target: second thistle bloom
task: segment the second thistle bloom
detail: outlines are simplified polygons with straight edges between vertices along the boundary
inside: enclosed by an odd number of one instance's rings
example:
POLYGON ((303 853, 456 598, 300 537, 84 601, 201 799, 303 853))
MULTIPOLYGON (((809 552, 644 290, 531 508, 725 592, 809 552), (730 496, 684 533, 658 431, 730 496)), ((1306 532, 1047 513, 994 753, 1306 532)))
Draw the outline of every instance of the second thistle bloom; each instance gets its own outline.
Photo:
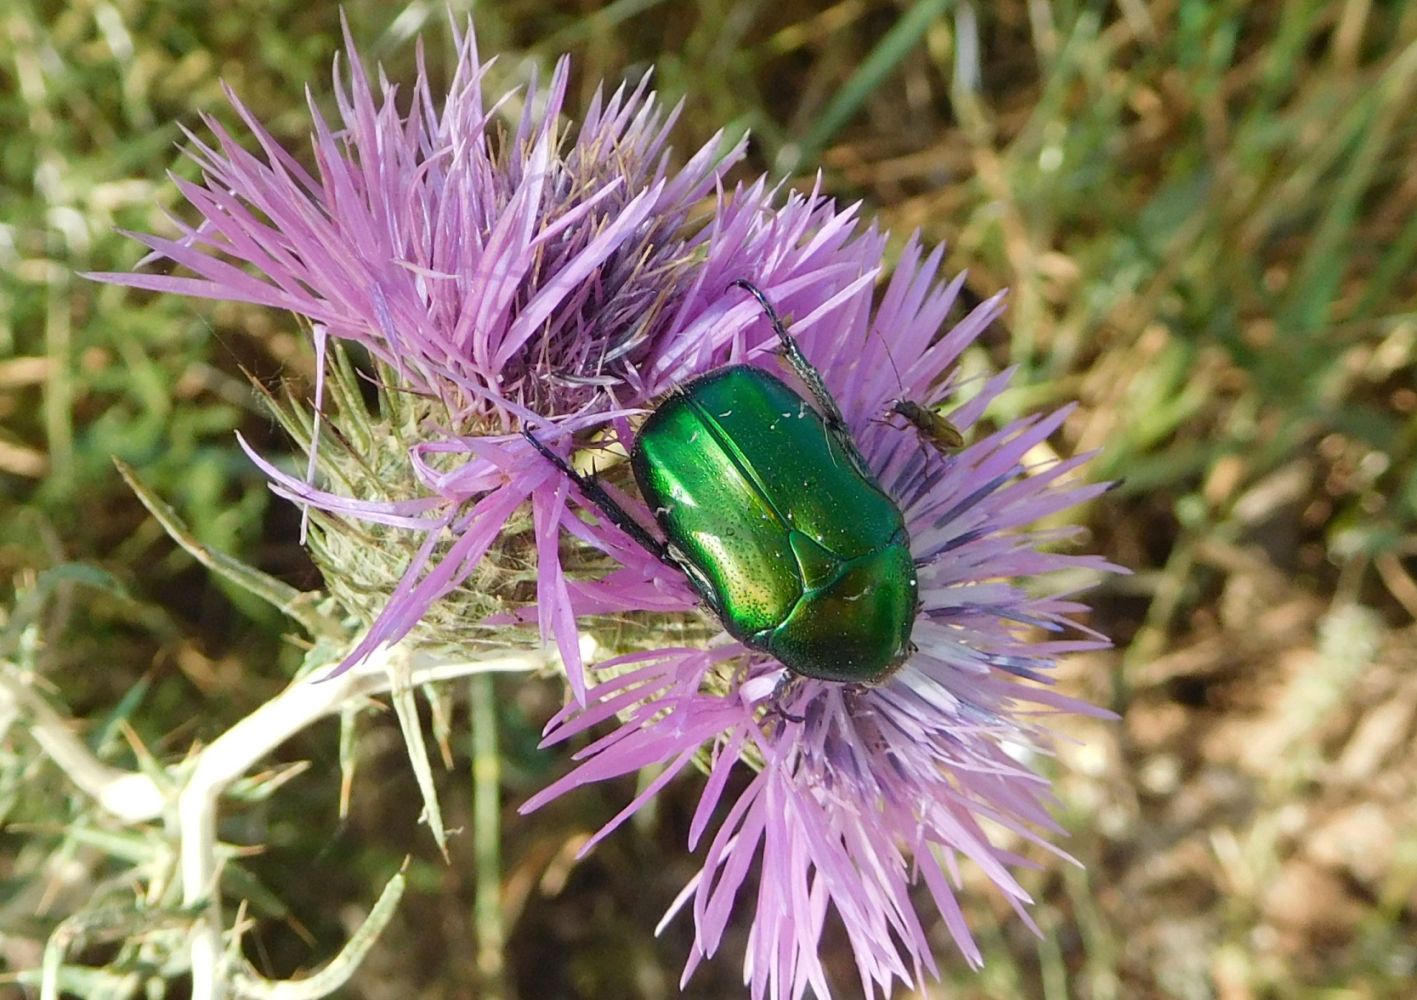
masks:
MULTIPOLYGON (((1044 746, 1048 737, 1037 716, 1048 711, 1096 711, 1045 688, 1060 655, 1107 644, 1070 620, 1082 607, 1059 596, 1032 594, 1021 582, 1066 569, 1108 570, 1103 561, 1049 550, 1063 535, 1030 528, 1034 522, 1101 493, 1104 485, 1079 485, 1070 478, 1087 456, 1032 469, 1034 451, 1060 427, 1068 411, 1014 422, 948 455, 923 447, 916 434, 880 419, 900 396, 933 408, 956 396, 950 420, 968 433, 1008 382, 1008 371, 984 383, 964 400, 952 372, 960 354, 998 313, 998 300, 985 302, 951 330, 944 325, 961 283, 938 284, 939 251, 924 257, 912 243, 875 308, 870 282, 859 281, 828 297, 767 281, 766 296, 800 317, 791 328, 827 383, 872 474, 900 508, 907 526, 921 600, 910 632, 916 649, 899 669, 874 687, 800 678, 783 693, 783 663, 739 642, 638 653, 607 663, 585 706, 571 705, 550 725, 548 742, 559 742, 609 720, 618 727, 579 752, 580 767, 527 804, 529 810, 577 786, 659 765, 656 779, 585 847, 591 848, 693 762, 707 758, 710 773, 690 829, 691 849, 712 832, 703 867, 673 909, 692 909, 696 942, 684 975, 719 948, 731 916, 758 874, 745 974, 753 998, 830 994, 820 951, 823 931, 832 912, 844 925, 865 993, 889 993, 893 982, 919 983, 937 967, 910 889, 921 884, 969 963, 981 961, 954 894, 961 859, 981 868, 1026 920, 1027 895, 1009 869, 1021 863, 1007 839, 1042 840, 1057 828, 1048 815, 1049 784, 1018 760, 1018 748, 1044 746), (745 789, 725 801, 730 775, 742 763, 754 772, 745 789)), ((834 241, 836 255, 863 275, 874 274, 884 249, 881 236, 867 232, 834 241)), ((778 219, 811 219, 802 232, 832 230, 839 218, 827 202, 789 202, 778 219)))

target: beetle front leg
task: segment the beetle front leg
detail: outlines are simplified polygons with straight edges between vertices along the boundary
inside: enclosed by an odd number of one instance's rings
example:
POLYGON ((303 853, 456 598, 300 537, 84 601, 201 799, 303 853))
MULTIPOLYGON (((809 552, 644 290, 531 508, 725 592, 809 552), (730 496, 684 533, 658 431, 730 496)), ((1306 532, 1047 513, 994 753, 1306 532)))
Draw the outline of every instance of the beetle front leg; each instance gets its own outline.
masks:
POLYGON ((773 329, 783 347, 786 358, 808 389, 830 428, 838 432, 849 435, 849 429, 837 403, 827 388, 820 373, 803 354, 792 336, 786 329, 775 309, 761 290, 746 279, 739 278, 731 282, 729 287, 741 287, 750 293, 757 301, 769 319, 773 329))

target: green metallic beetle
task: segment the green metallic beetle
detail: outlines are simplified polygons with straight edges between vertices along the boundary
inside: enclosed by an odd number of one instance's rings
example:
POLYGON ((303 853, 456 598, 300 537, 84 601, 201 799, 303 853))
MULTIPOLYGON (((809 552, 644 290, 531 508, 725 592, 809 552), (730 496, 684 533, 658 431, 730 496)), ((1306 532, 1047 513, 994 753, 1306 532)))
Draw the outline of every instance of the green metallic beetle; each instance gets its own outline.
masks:
MULTIPOLYGON (((819 372, 807 361, 760 289, 741 279, 732 283, 752 293, 769 317, 788 361, 816 401, 817 410, 773 374, 741 363, 712 372, 677 388, 640 426, 630 458, 636 482, 666 539, 658 541, 593 479, 578 472, 528 431, 523 432, 538 451, 570 478, 608 518, 666 564, 682 572, 728 632, 746 646, 773 656, 795 676, 868 685, 881 683, 912 654, 911 632, 917 611, 917 578, 903 514, 871 474, 819 372)), ((893 407, 931 440, 940 437, 919 406, 893 407)))

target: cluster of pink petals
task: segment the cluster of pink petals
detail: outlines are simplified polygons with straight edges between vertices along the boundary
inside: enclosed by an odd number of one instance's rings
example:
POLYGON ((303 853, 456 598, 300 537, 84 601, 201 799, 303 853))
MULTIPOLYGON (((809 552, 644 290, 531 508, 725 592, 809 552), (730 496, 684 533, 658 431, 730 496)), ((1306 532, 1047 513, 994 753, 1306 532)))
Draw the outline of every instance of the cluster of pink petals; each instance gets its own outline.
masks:
POLYGON ((497 137, 498 106, 483 101, 484 74, 471 33, 459 37, 456 74, 440 109, 421 68, 404 111, 391 84, 371 85, 350 42, 348 76, 334 75, 341 126, 331 126, 313 106, 315 173, 308 172, 232 97, 260 153, 250 152, 212 120, 213 145, 194 140, 201 182, 175 181, 200 219, 174 239, 135 237, 191 274, 100 274, 133 287, 254 303, 288 310, 310 320, 318 352, 331 336, 360 346, 395 371, 402 387, 442 406, 407 456, 427 495, 385 503, 332 494, 253 455, 281 494, 303 504, 421 534, 423 542, 385 608, 346 663, 408 633, 433 604, 464 582, 520 506, 530 502, 538 553, 538 624, 561 648, 576 698, 549 726, 548 742, 561 742, 607 722, 616 727, 578 752, 579 767, 526 805, 529 810, 576 787, 658 765, 663 771, 596 839, 609 833, 709 747, 711 769, 690 833, 691 849, 709 836, 702 870, 670 912, 691 908, 697 933, 685 976, 719 947, 732 913, 757 877, 745 978, 755 999, 830 994, 818 947, 831 914, 844 924, 864 989, 870 996, 937 972, 915 899, 928 896, 969 963, 981 960, 954 896, 961 858, 979 866, 1023 915, 1027 897, 1010 870, 1023 862, 980 823, 1038 843, 1051 831, 1048 784, 1019 761, 1018 747, 1047 746, 1040 719, 1055 711, 1096 711, 1048 690, 1049 672, 1060 655, 1106 644, 1070 620, 1083 607, 1059 596, 1036 596, 1013 581, 1081 567, 1109 571, 1102 560, 1055 551, 1067 534, 1028 527, 1103 490, 1074 479, 1084 457, 1031 469, 1029 454, 1060 427, 1066 413, 1015 422, 944 457, 883 417, 893 399, 955 404, 949 419, 968 433, 1008 382, 1009 371, 969 388, 952 381, 955 361, 999 312, 991 299, 950 329, 947 320, 962 283, 937 280, 941 256, 909 244, 878 304, 872 304, 887 239, 816 193, 781 195, 763 181, 726 191, 722 174, 741 156, 741 144, 719 155, 717 138, 671 172, 664 143, 671 121, 644 86, 593 103, 572 138, 560 116, 568 78, 562 61, 542 95, 529 88, 516 129, 497 137), (907 516, 923 607, 912 634, 919 651, 889 681, 871 689, 804 680, 781 707, 770 704, 783 667, 732 642, 638 653, 599 666, 589 687, 577 652, 577 616, 624 611, 692 611, 698 602, 683 580, 601 518, 577 516, 586 501, 519 434, 527 425, 564 451, 569 432, 608 425, 628 448, 633 415, 685 380, 730 363, 774 364, 775 337, 756 303, 731 282, 749 278, 774 302, 837 398, 870 465, 907 516), (569 578, 557 554, 563 532, 611 554, 622 566, 598 581, 569 578), (746 788, 725 804, 730 772, 745 757, 759 767, 746 788))
MULTIPOLYGON (((697 934, 684 977, 718 948, 733 911, 755 868, 757 887, 745 977, 754 999, 830 995, 819 947, 829 913, 843 921, 866 995, 889 994, 893 980, 915 984, 938 972, 910 888, 920 883, 968 962, 982 961, 954 896, 960 859, 971 861, 997 885, 1026 922, 1028 897, 1009 870, 1027 862, 989 836, 980 819, 1029 842, 1058 829, 1048 814, 1049 784, 1018 761, 1020 748, 1046 749, 1040 718, 1056 711, 1108 714, 1048 690, 1049 672, 1059 656, 1108 644, 1069 619, 1084 607, 1058 596, 1031 596, 1013 581, 1081 567, 1104 573, 1114 568, 1098 558, 1043 550, 1070 533, 1027 530, 1035 521, 1100 494, 1107 486, 1078 484, 1073 477, 1087 455, 1030 470, 1028 454, 1060 427, 1068 411, 1012 423, 945 458, 923 447, 914 433, 878 419, 900 395, 934 405, 958 391, 949 376, 958 355, 998 313, 992 299, 940 337, 961 282, 936 283, 939 250, 923 260, 911 244, 874 312, 870 287, 861 287, 798 319, 793 329, 845 412, 864 456, 905 512, 920 579, 921 612, 912 632, 919 651, 885 683, 873 688, 800 680, 785 705, 773 705, 781 665, 731 642, 706 650, 667 649, 637 654, 603 665, 607 679, 591 688, 586 705, 569 705, 548 727, 548 744, 563 741, 610 720, 618 727, 577 752, 579 767, 525 805, 528 810, 579 786, 659 766, 658 776, 584 848, 588 851, 710 747, 712 765, 690 832, 691 850, 713 829, 702 869, 670 911, 691 905, 697 934), (745 754, 763 765, 723 813, 729 774, 745 754), (734 678, 725 694, 704 679, 731 664, 734 678)), ((1010 380, 1007 371, 975 388, 949 415, 967 433, 1010 380)), ((882 248, 869 233, 854 248, 864 261, 877 260, 882 248)))

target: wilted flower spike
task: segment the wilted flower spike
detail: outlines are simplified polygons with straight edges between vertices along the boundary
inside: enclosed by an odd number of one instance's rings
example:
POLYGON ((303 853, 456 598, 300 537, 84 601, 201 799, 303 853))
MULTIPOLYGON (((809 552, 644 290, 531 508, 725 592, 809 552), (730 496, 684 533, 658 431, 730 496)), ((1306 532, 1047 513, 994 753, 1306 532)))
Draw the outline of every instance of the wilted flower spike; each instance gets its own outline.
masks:
MULTIPOLYGON (((893 981, 915 984, 938 971, 909 889, 920 883, 969 964, 983 961, 954 896, 961 859, 983 870, 1025 920, 1028 897, 1009 869, 1028 864, 989 833, 985 824, 1041 846, 1058 827, 1048 814, 1049 787, 1007 748, 1047 746, 1039 715, 1059 711, 1108 714, 1042 688, 1061 654, 1106 646, 1105 639, 1070 620, 1083 607, 1059 596, 1034 596, 1013 581, 1071 568, 1113 569, 1100 559, 1042 550, 1067 533, 1028 531, 1030 523, 1103 492, 1105 485, 1078 485, 1069 478, 1087 456, 1031 469, 1031 452, 1060 426, 1068 410, 1007 425, 946 457, 923 446, 916 435, 879 419, 901 395, 935 407, 963 394, 950 375, 957 357, 999 313, 999 300, 989 300, 940 335, 961 283, 938 284, 939 250, 925 257, 912 240, 874 312, 871 286, 860 282, 798 298, 794 330, 839 403, 870 466, 905 513, 919 577, 920 610, 911 636, 919 648, 899 671, 875 688, 800 679, 783 704, 774 705, 781 664, 732 642, 715 646, 712 660, 701 651, 668 649, 605 665, 584 706, 571 705, 549 725, 547 743, 560 742, 614 717, 619 726, 577 754, 579 767, 526 804, 527 811, 578 786, 662 764, 655 789, 707 747, 711 770, 689 832, 691 849, 714 827, 700 871, 670 912, 690 908, 697 932, 684 977, 718 949, 734 908, 748 904, 754 913, 744 977, 754 999, 830 995, 818 948, 829 913, 844 923, 865 994, 889 995, 893 981), (744 760, 758 770, 747 787, 724 804, 730 771, 744 760), (756 867, 756 899, 744 900, 756 867), (1039 629, 1053 637, 1039 642, 1028 634, 1039 629)), ((1006 372, 954 404, 948 419, 966 434, 1007 384, 1006 372)), ((836 249, 864 275, 879 266, 880 243, 870 233, 836 249)), ((587 849, 644 804, 654 788, 641 794, 587 845, 587 849)), ((821 218, 793 238, 825 231, 821 218)), ((775 221, 791 222, 796 210, 790 204, 775 221)))

